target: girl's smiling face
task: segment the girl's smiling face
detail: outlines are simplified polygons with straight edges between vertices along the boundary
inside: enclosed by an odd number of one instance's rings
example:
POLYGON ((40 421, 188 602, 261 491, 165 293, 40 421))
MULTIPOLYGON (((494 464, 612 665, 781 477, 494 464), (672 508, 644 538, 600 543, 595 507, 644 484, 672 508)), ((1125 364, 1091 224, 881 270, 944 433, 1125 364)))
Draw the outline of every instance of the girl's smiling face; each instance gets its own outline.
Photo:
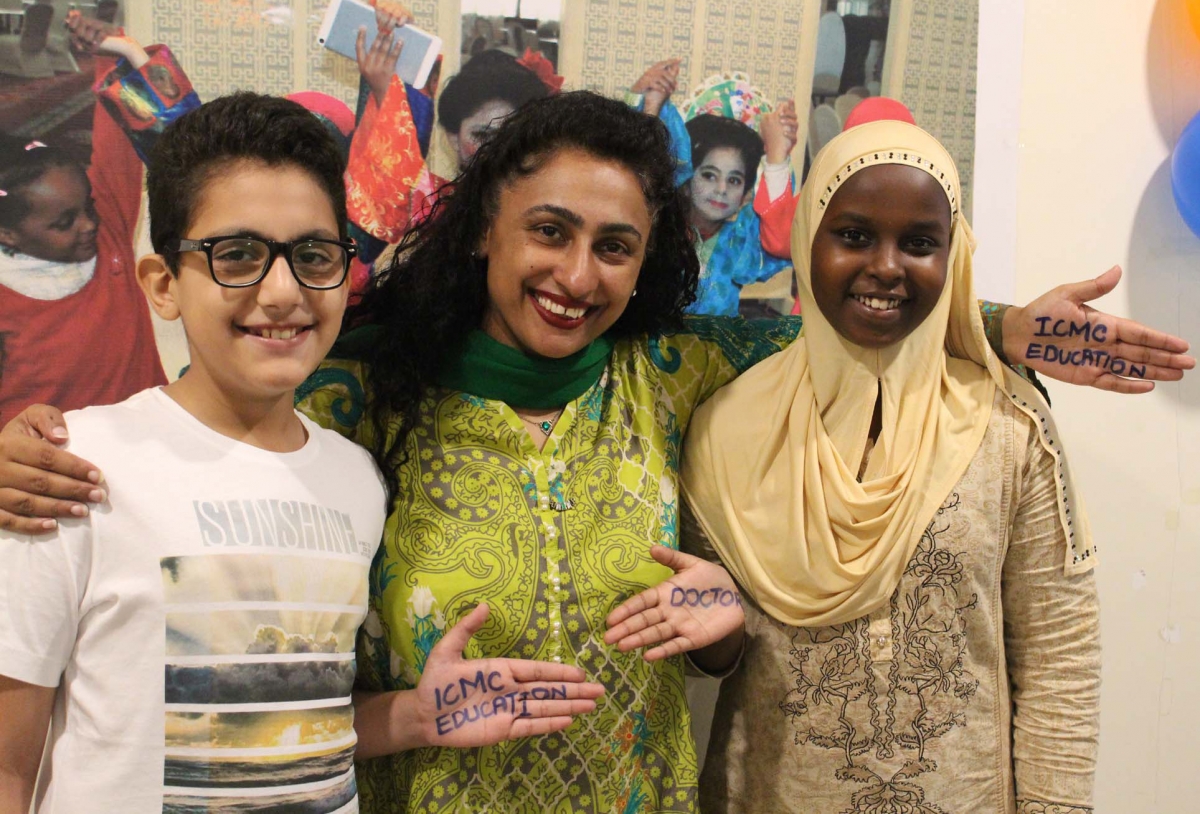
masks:
POLYGON ((739 210, 748 188, 745 163, 741 151, 734 147, 720 147, 710 150, 696 169, 690 182, 691 212, 692 225, 706 233, 712 232, 739 210))
POLYGON ((854 173, 834 194, 815 234, 811 254, 811 284, 814 297, 823 315, 844 338, 864 348, 882 348, 904 339, 926 319, 937 303, 946 280, 951 233, 950 205, 938 182, 924 170, 904 165, 892 164, 869 167, 854 173))
POLYGON ((0 228, 0 243, 29 256, 61 263, 72 263, 90 260, 96 256, 98 221, 91 196, 91 188, 83 169, 63 166, 50 166, 38 179, 18 190, 29 210, 13 228, 0 228))

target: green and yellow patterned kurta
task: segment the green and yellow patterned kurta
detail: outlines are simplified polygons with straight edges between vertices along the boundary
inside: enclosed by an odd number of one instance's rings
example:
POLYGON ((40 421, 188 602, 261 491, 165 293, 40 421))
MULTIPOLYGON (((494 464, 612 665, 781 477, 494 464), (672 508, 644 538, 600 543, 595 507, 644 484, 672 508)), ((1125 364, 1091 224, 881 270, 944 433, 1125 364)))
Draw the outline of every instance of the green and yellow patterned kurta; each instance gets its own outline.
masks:
MULTIPOLYGON (((487 812, 523 814, 695 811, 696 757, 690 733, 681 658, 647 664, 638 652, 622 654, 603 643, 605 617, 622 601, 670 575, 648 555, 652 543, 677 546, 677 477, 682 436, 697 404, 738 373, 788 343, 799 331, 799 320, 760 323, 695 317, 679 335, 618 342, 601 381, 566 407, 540 452, 514 412, 504 404, 441 388, 432 390, 421 406, 421 423, 407 441, 408 460, 398 469, 399 490, 371 573, 371 611, 359 637, 359 686, 372 691, 413 688, 434 642, 480 601, 488 600, 492 616, 467 649, 467 657, 519 657, 576 663, 607 689, 597 708, 563 733, 475 749, 428 748, 359 763, 357 779, 364 812, 487 812)), ((362 417, 364 371, 359 363, 330 361, 309 381, 301 405, 311 417, 369 446, 372 429, 362 417)))

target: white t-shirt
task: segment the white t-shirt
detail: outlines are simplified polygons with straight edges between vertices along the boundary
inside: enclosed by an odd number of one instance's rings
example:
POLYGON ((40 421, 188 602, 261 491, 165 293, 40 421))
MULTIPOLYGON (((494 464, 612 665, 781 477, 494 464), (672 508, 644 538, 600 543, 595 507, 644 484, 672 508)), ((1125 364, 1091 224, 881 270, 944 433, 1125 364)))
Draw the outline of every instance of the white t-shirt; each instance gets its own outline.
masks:
POLYGON ((55 536, 34 538, 0 532, 0 675, 43 686, 59 686, 47 755, 35 800, 38 812, 358 811, 352 761, 355 743, 351 702, 356 631, 366 614, 369 566, 379 542, 385 515, 385 493, 378 471, 366 451, 301 416, 310 438, 301 450, 277 454, 234 441, 208 429, 156 387, 113 406, 87 408, 67 415, 72 451, 102 468, 109 492, 107 501, 87 518, 62 521, 55 536))

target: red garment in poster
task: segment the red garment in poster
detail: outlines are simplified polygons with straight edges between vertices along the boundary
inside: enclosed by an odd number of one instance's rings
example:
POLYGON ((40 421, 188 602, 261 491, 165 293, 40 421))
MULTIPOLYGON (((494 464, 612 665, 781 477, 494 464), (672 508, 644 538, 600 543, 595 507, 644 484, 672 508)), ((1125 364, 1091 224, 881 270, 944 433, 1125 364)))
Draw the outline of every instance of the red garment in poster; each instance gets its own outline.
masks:
MULTIPOLYGON (((142 165, 128 139, 101 104, 97 104, 94 119, 92 167, 88 171, 99 221, 97 262, 94 276, 81 290, 62 299, 50 301, 32 299, 0 285, 0 421, 6 422, 31 403, 49 403, 65 411, 89 405, 116 403, 145 388, 166 383, 155 340, 148 305, 135 279, 134 233, 140 207, 142 184, 142 165)), ((97 78, 113 65, 110 60, 97 60, 97 78)))

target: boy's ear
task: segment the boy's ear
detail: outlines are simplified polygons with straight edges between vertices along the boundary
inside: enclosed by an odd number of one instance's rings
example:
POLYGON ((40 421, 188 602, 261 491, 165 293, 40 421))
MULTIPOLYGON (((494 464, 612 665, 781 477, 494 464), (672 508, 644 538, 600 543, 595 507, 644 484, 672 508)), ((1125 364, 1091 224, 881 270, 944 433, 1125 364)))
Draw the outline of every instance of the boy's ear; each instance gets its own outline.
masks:
POLYGON ((137 262, 136 273, 138 281, 153 310, 164 320, 174 320, 180 318, 180 311, 176 298, 176 277, 171 271, 164 257, 158 254, 142 256, 137 262))

